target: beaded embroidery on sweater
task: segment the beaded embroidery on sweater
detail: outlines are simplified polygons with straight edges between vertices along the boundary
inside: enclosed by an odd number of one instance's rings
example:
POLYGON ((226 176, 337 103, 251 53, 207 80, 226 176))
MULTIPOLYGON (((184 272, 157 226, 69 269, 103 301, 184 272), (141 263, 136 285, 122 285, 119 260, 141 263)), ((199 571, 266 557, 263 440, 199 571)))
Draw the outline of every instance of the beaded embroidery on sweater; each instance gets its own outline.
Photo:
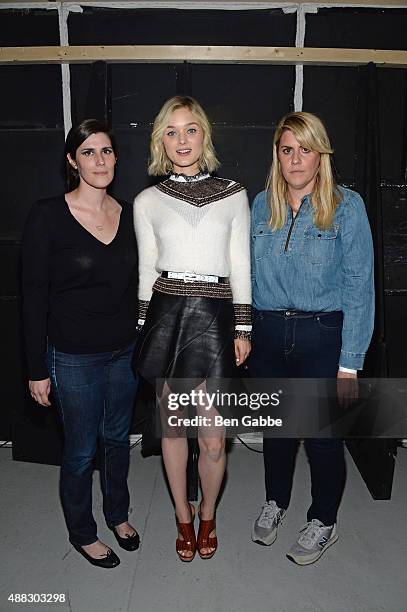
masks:
POLYGON ((185 201, 194 206, 201 207, 213 202, 223 199, 245 189, 242 185, 234 181, 208 175, 194 181, 180 181, 170 177, 157 185, 156 188, 170 196, 185 201))

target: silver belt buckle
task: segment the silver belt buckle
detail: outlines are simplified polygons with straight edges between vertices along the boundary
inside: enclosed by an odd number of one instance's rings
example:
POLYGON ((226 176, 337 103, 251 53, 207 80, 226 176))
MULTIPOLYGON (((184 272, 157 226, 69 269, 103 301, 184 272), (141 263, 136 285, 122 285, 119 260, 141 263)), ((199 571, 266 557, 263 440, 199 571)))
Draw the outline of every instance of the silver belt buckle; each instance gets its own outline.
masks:
POLYGON ((197 274, 192 272, 185 272, 183 277, 184 283, 191 283, 197 280, 197 274))

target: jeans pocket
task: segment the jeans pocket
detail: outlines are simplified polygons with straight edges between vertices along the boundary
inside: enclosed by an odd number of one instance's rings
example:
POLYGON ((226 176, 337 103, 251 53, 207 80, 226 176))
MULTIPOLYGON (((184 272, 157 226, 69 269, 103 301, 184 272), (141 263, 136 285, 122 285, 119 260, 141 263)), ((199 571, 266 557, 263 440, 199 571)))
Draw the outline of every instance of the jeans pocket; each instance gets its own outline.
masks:
POLYGON ((319 328, 325 331, 337 331, 342 328, 343 316, 342 312, 334 312, 321 316, 316 316, 316 320, 319 328))

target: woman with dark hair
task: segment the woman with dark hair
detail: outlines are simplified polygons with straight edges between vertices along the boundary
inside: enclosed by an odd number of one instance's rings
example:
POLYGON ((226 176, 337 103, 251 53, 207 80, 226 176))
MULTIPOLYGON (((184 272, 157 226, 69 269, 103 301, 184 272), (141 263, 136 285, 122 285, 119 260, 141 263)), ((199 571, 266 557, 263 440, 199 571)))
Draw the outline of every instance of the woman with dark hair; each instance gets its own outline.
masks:
MULTIPOLYGON (((150 175, 169 176, 156 186, 148 188, 135 198, 134 217, 140 257, 140 322, 145 327, 136 366, 141 375, 153 384, 156 378, 166 378, 160 399, 164 399, 178 384, 172 379, 194 379, 200 391, 205 391, 208 377, 233 377, 237 366, 245 361, 250 351, 251 309, 249 235, 250 221, 246 191, 234 181, 210 175, 219 166, 211 139, 211 126, 204 111, 197 101, 189 97, 176 96, 165 103, 155 119, 151 141, 150 175)), ((193 528, 194 508, 187 500, 186 473, 188 449, 186 436, 171 432, 171 422, 166 426, 163 414, 161 420, 163 426, 162 449, 164 463, 175 506, 178 532, 176 549, 181 561, 191 562, 197 549, 202 559, 209 559, 214 555, 217 545, 214 516, 216 503, 225 471, 225 431, 218 427, 198 427, 198 440, 200 452, 198 466, 202 491, 197 539, 193 528)), ((196 411, 212 419, 215 411, 202 404, 196 411)))
MULTIPOLYGON (((250 363, 250 375, 260 378, 357 378, 357 371, 363 368, 364 357, 372 335, 374 316, 373 250, 369 224, 364 204, 359 194, 336 184, 331 167, 332 148, 324 125, 317 116, 305 112, 292 112, 282 118, 275 131, 272 164, 266 190, 256 196, 252 209, 253 350, 250 363)), ((317 561, 323 552, 337 540, 336 520, 345 478, 343 441, 339 439, 308 439, 304 442, 310 464, 312 503, 307 514, 307 522, 287 555, 289 559, 300 565, 306 565, 317 561)), ((266 500, 253 526, 252 540, 268 546, 276 540, 278 527, 285 515, 290 501, 298 439, 265 438, 263 444, 266 492, 266 500)))
POLYGON ((65 149, 70 189, 69 193, 37 202, 30 211, 23 235, 23 307, 30 393, 34 400, 44 406, 51 406, 51 399, 57 406, 64 433, 64 445, 60 483, 61 498, 71 544, 93 565, 113 569, 120 561, 116 554, 97 538, 97 528, 92 512, 92 484, 93 464, 98 446, 104 517, 120 546, 127 550, 137 550, 140 538, 128 521, 129 495, 127 484, 129 460, 129 432, 137 383, 131 368, 131 361, 136 339, 136 321, 133 291, 137 262, 131 207, 125 202, 116 200, 106 192, 113 179, 117 153, 115 141, 105 124, 93 119, 87 119, 71 129, 67 137, 65 149))

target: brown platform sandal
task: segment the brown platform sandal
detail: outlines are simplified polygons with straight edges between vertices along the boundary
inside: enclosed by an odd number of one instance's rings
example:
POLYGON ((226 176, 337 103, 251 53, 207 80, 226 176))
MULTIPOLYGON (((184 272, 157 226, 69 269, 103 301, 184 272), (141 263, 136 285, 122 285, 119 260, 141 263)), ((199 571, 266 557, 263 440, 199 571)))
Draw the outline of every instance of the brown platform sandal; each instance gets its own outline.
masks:
POLYGON ((181 561, 186 562, 191 562, 195 556, 197 546, 195 532, 193 524, 195 517, 195 509, 193 505, 189 503, 191 515, 191 522, 181 524, 176 516, 176 523, 179 535, 181 535, 183 539, 177 538, 176 543, 176 551, 181 561), (189 556, 185 556, 181 553, 189 552, 188 551, 193 553, 189 556))
POLYGON ((217 537, 209 537, 209 535, 216 527, 214 518, 209 520, 203 520, 199 509, 199 517, 200 521, 197 539, 197 548, 199 556, 203 559, 208 559, 212 558, 216 551, 218 546, 218 542, 217 537), (213 548, 214 550, 208 553, 202 553, 201 550, 205 548, 213 548))

